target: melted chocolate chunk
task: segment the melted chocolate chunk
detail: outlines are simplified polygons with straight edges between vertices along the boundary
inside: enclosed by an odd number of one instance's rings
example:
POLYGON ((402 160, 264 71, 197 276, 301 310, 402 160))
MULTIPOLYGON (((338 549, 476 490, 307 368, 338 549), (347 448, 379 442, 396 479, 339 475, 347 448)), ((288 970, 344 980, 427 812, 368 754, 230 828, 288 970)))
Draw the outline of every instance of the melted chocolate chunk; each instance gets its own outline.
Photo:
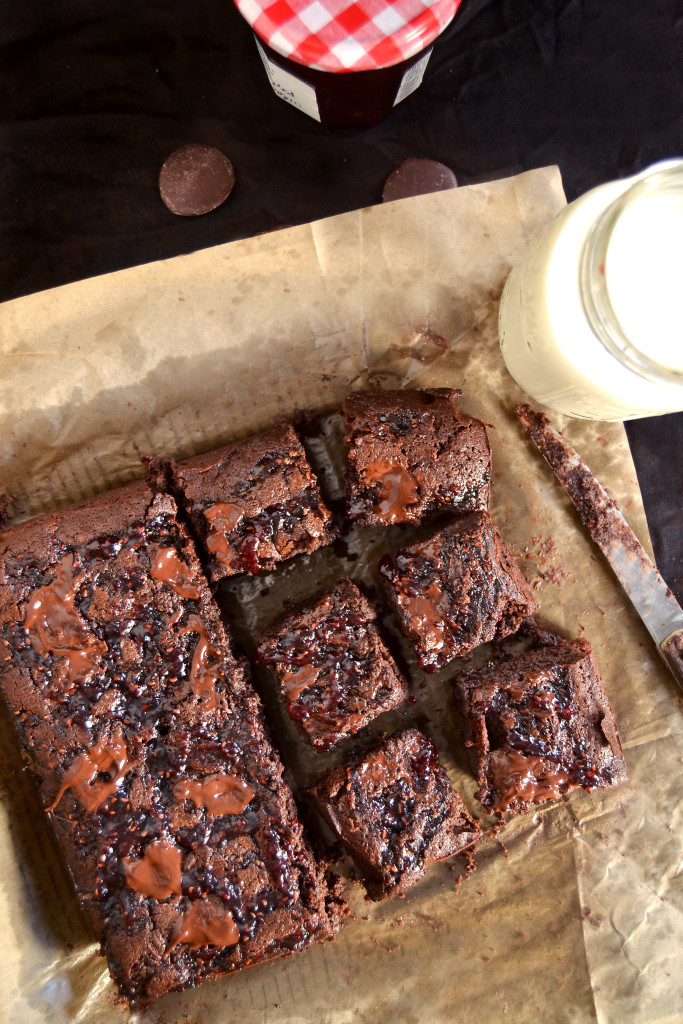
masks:
POLYGON ((232 946, 239 941, 239 930, 229 909, 223 906, 204 900, 196 900, 189 904, 183 915, 177 932, 168 949, 167 953, 180 943, 189 945, 190 949, 195 950, 205 946, 232 946))
POLYGON ((378 460, 369 464, 363 471, 363 479, 366 486, 375 489, 375 503, 372 512, 379 521, 386 524, 402 521, 411 506, 419 501, 419 481, 405 468, 384 460, 378 460))
POLYGON ((201 144, 187 144, 174 151, 165 161, 159 174, 159 187, 162 200, 172 213, 182 216, 197 216, 213 211, 227 199, 235 184, 234 168, 228 157, 215 147, 201 144))
POLYGON ((362 873, 370 899, 378 900, 403 892, 418 881, 430 863, 450 857, 475 844, 479 836, 478 826, 452 788, 431 741, 416 729, 406 729, 364 755, 360 755, 324 776, 310 792, 320 813, 340 837, 362 873))
POLYGON ((55 570, 55 577, 52 583, 33 592, 27 602, 24 623, 34 649, 39 653, 49 653, 64 661, 66 669, 66 685, 71 689, 80 681, 84 680, 97 669, 103 646, 88 633, 75 605, 76 595, 76 582, 74 576, 74 556, 71 552, 64 555, 55 570))
POLYGON ((230 815, 242 814, 255 795, 255 790, 243 780, 231 774, 215 774, 199 780, 181 779, 173 787, 173 795, 176 801, 188 799, 198 808, 203 807, 209 816, 230 815))
POLYGON ((199 698, 208 711, 215 711, 218 706, 216 694, 216 683, 221 678, 223 669, 217 649, 211 642, 208 635, 206 625, 199 615, 192 613, 187 617, 187 623, 182 632, 187 633, 198 633, 198 638, 193 651, 188 683, 189 691, 199 698))
POLYGON ((461 392, 442 388, 429 391, 363 391, 350 394, 343 405, 348 461, 347 502, 349 517, 362 525, 384 525, 402 522, 418 523, 443 511, 460 512, 489 509, 490 449, 484 424, 460 412, 455 403, 461 392))
POLYGON ((489 775, 491 782, 491 791, 493 795, 492 808, 496 813, 503 813, 513 805, 523 805, 527 806, 553 800, 575 788, 577 784, 572 782, 567 772, 554 767, 541 757, 531 754, 523 754, 513 750, 493 750, 489 758, 489 775))
POLYGON ((318 750, 326 750, 358 731, 379 714, 400 705, 407 697, 407 686, 374 626, 375 613, 358 589, 348 578, 342 578, 331 591, 318 596, 312 603, 281 619, 260 639, 257 651, 258 660, 274 669, 291 718, 300 726, 307 740, 318 750))
POLYGON ((125 742, 122 738, 114 736, 108 739, 101 740, 77 757, 64 772, 62 784, 53 802, 45 810, 53 811, 69 789, 86 811, 97 811, 104 802, 117 791, 119 784, 135 765, 129 759, 125 742))
POLYGON ((153 840, 145 849, 142 858, 122 857, 126 881, 130 888, 143 895, 160 900, 165 899, 172 895, 181 895, 181 876, 182 852, 180 848, 167 840, 153 840))
POLYGON ((456 698, 465 723, 465 740, 470 760, 479 782, 479 799, 488 809, 498 812, 528 810, 531 806, 560 796, 579 786, 589 790, 625 782, 627 774, 616 723, 602 686, 590 645, 586 640, 558 641, 460 675, 454 680, 456 698))
POLYGON ((197 586, 191 582, 189 567, 182 562, 175 548, 171 547, 158 548, 150 572, 151 576, 168 584, 179 597, 196 600, 200 597, 200 592, 197 586))

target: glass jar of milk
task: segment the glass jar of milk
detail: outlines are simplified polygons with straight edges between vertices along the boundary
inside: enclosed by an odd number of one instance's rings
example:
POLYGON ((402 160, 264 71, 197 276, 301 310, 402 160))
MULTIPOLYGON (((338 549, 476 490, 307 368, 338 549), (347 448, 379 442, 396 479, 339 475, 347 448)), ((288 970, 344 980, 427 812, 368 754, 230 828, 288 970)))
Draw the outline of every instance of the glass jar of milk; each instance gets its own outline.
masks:
POLYGON ((575 417, 608 420, 628 419, 683 410, 683 159, 659 162, 633 177, 602 185, 568 205, 528 248, 508 278, 500 303, 499 330, 502 353, 509 371, 521 387, 540 403, 575 417))

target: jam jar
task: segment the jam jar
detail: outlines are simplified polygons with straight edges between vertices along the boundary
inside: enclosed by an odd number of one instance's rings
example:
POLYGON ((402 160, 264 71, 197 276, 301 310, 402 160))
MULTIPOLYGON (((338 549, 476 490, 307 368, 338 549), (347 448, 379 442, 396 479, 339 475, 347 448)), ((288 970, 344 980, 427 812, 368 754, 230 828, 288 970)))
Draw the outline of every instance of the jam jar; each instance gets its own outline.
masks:
POLYGON ((234 0, 238 9, 254 31, 257 46, 272 88, 277 95, 328 128, 367 127, 378 123, 399 103, 419 87, 435 42, 453 18, 461 0, 234 0))

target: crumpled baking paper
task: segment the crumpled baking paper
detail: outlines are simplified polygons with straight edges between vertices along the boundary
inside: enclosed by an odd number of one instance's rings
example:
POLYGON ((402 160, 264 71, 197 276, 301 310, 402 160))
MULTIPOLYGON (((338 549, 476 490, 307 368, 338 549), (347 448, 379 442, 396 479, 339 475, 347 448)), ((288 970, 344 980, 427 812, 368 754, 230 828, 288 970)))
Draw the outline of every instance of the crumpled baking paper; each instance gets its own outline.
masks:
MULTIPOLYGON (((404 899, 372 905, 357 884, 349 884, 352 915, 336 941, 161 1000, 143 1012, 122 1006, 77 905, 6 715, 0 715, 0 910, 0 1004, 6 1024, 214 1023, 281 1024, 532 1022, 674 1022, 681 1019, 682 990, 683 891, 680 883, 682 710, 676 686, 660 663, 647 633, 543 460, 527 441, 512 412, 523 395, 506 372, 497 344, 496 310, 505 277, 525 245, 565 203, 558 170, 545 168, 503 180, 401 201, 135 268, 19 299, 0 307, 0 482, 11 496, 10 515, 25 518, 141 476, 140 453, 189 456, 267 427, 276 416, 304 408, 332 414, 351 387, 451 386, 464 388, 463 407, 489 423, 494 461, 492 514, 536 589, 543 625, 591 639, 622 734, 631 782, 619 789, 573 795, 511 821, 497 837, 489 833, 476 855, 476 873, 462 881, 462 863, 436 865, 404 899)), ((398 535, 374 530, 349 535, 346 556, 327 550, 287 564, 275 574, 229 584, 221 598, 247 634, 276 616, 286 598, 306 596, 344 572, 372 584, 378 555, 398 535)), ((433 734, 454 783, 474 813, 481 814, 450 703, 449 669, 428 677, 411 664, 412 704, 375 724, 377 730, 416 720, 433 734)), ((645 517, 623 427, 553 418, 612 493, 641 540, 649 546, 645 517)), ((276 705, 273 721, 295 784, 307 784, 331 761, 308 751, 276 705)), ((338 419, 326 418, 324 441, 309 442, 330 491, 342 488, 338 419)))

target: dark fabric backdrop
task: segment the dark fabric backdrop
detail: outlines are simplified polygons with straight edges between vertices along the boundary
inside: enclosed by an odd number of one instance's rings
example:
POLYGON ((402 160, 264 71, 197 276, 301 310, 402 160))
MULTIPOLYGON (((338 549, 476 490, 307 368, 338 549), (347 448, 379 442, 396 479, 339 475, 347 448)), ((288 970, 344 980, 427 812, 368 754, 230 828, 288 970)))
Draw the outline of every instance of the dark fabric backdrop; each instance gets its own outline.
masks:
MULTIPOLYGON (((551 163, 559 163, 569 200, 593 186, 668 156, 683 155, 682 4, 671 0, 466 0, 434 52, 423 86, 378 127, 361 131, 326 131, 271 93, 249 30, 229 0, 25 0, 0 7, 0 94, 2 101, 0 180, 0 300, 17 295, 378 202, 387 173, 408 156, 431 156, 451 165, 463 185, 551 163), (232 158, 239 180, 229 201, 212 215, 195 219, 174 218, 159 201, 156 178, 163 159, 177 146, 190 141, 214 143, 232 158)), ((680 597, 683 590, 683 414, 630 423, 628 430, 659 566, 680 597)))

